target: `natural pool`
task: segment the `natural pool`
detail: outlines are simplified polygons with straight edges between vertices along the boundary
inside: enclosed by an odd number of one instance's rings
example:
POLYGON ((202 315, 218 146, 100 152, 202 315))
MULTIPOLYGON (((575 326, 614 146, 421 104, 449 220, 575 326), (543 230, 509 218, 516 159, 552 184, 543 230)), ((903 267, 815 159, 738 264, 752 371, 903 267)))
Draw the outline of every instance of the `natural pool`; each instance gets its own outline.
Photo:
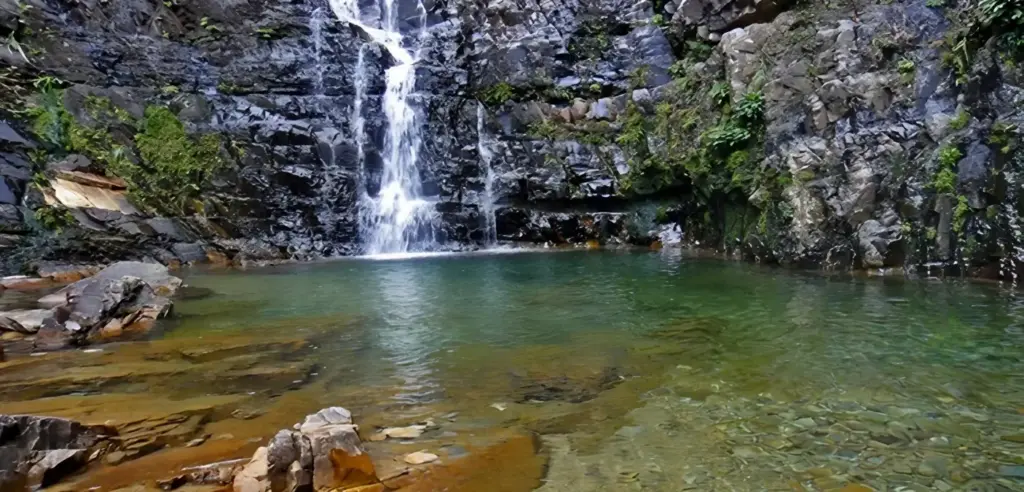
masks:
POLYGON ((671 250, 657 252, 588 251, 447 256, 382 261, 351 260, 283 266, 242 272, 190 272, 185 279, 192 288, 176 305, 176 315, 152 341, 105 346, 102 352, 73 352, 16 359, 0 371, 0 412, 48 413, 139 427, 142 437, 157 433, 163 441, 83 477, 78 486, 113 486, 155 477, 173 468, 247 455, 262 441, 321 407, 339 405, 352 409, 363 431, 430 420, 434 425, 421 439, 373 451, 432 449, 449 462, 480 453, 488 458, 449 477, 448 490, 905 490, 1024 490, 1024 298, 1010 288, 986 284, 831 276, 696 258, 671 250), (521 438, 532 443, 524 449, 505 445, 521 438), (166 439, 161 428, 185 429, 166 439), (485 479, 507 473, 497 486, 485 479))

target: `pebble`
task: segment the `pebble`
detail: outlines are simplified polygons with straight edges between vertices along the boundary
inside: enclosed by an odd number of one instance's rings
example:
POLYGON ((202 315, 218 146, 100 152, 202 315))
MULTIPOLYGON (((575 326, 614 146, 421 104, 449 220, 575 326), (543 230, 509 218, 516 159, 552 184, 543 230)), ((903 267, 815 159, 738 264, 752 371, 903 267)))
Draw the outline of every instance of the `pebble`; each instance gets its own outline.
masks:
POLYGON ((806 417, 795 421, 793 423, 794 426, 804 429, 808 429, 816 427, 816 422, 811 417, 806 417))
POLYGON ((733 456, 743 459, 750 459, 758 457, 762 454, 754 448, 745 446, 739 446, 732 449, 733 456))
POLYGON ((411 465, 416 465, 428 463, 435 461, 439 458, 437 455, 428 452, 422 451, 411 453, 405 456, 404 459, 405 462, 411 465))

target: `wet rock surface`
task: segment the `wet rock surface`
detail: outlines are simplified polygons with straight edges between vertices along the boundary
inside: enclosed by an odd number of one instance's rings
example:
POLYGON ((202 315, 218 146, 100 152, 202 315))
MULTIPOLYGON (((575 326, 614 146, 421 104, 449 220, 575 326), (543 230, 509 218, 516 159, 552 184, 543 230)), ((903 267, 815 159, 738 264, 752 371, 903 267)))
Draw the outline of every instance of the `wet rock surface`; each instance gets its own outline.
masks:
POLYGON ((172 305, 171 299, 181 284, 181 280, 169 274, 166 267, 158 264, 134 262, 121 262, 110 266, 90 277, 78 281, 56 292, 44 297, 38 302, 47 309, 13 311, 0 315, 0 329, 27 335, 34 334, 33 346, 38 350, 56 350, 101 341, 108 341, 119 338, 126 334, 145 334, 156 321, 169 313, 172 305))
POLYGON ((31 490, 52 485, 83 467, 105 449, 106 441, 115 434, 112 429, 104 427, 88 427, 74 421, 57 418, 16 415, 0 415, 0 488, 13 491, 31 490))
MULTIPOLYGON (((1016 142, 1015 71, 987 49, 972 58, 970 92, 943 67, 934 43, 952 28, 939 11, 918 0, 830 8, 781 0, 683 0, 654 4, 601 0, 473 3, 448 0, 429 3, 417 72, 417 109, 423 133, 419 172, 425 195, 435 201, 441 224, 434 233, 453 249, 478 247, 495 234, 499 240, 555 244, 666 244, 711 246, 763 261, 832 268, 954 270, 973 275, 1008 278, 1018 260, 992 253, 1018 241, 1013 230, 1018 213, 1007 193, 1019 170, 1002 165, 1003 141, 1016 142), (749 93, 763 96, 764 136, 747 150, 756 187, 743 175, 726 181, 748 183, 721 208, 711 207, 696 189, 712 180, 691 168, 657 174, 672 162, 650 161, 668 147, 695 144, 720 121, 721 104, 709 100, 717 86, 719 100, 737 104, 749 93), (939 169, 939 149, 958 148, 953 193, 938 193, 930 185, 939 169), (656 136, 658 107, 701 108, 694 122, 673 121, 670 134, 656 136), (640 116, 651 135, 639 147, 619 139, 640 116), (726 230, 743 209, 740 230, 726 230)), ((233 9, 210 6, 151 6, 135 2, 119 12, 104 4, 31 9, 14 16, 28 25, 56 25, 54 36, 31 39, 39 69, 69 81, 63 102, 77 122, 94 124, 90 109, 98 97, 135 119, 150 105, 171 106, 190 133, 222 135, 227 164, 207 185, 193 210, 168 218, 133 202, 122 181, 106 176, 101 160, 74 153, 50 159, 43 194, 28 186, 33 173, 27 152, 39 148, 28 128, 16 121, 5 123, 0 158, 0 247, 22 251, 40 241, 44 258, 86 262, 149 258, 168 264, 204 262, 241 265, 287 258, 306 259, 360 252, 358 197, 379 187, 385 122, 381 110, 387 54, 332 17, 326 4, 304 2, 268 7, 250 2, 233 9), (44 204, 72 214, 63 242, 35 239, 29 215, 44 204), (358 135, 351 111, 357 95, 355 67, 364 60, 363 133, 358 135)), ((32 257, 12 254, 7 269, 32 268, 32 257)))

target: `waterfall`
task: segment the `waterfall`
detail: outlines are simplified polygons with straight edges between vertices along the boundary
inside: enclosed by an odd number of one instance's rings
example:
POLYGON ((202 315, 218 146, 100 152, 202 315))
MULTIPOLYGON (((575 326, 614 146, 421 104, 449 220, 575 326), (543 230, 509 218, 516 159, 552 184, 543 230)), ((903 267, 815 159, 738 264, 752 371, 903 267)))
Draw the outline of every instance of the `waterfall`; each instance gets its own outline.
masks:
MULTIPOLYGON (((408 50, 403 44, 404 38, 398 27, 397 0, 384 0, 380 29, 364 23, 356 0, 329 0, 332 9, 339 20, 351 24, 366 33, 373 41, 386 49, 397 64, 386 70, 386 89, 383 99, 383 109, 388 125, 383 156, 383 165, 380 189, 376 196, 370 196, 365 190, 360 200, 360 227, 364 235, 364 249, 367 254, 401 253, 416 249, 430 249, 434 244, 434 226, 437 219, 433 204, 423 198, 418 166, 421 142, 419 121, 412 103, 415 86, 415 64, 418 60, 418 49, 408 50)), ((421 0, 416 0, 422 26, 426 23, 426 11, 421 0)))
POLYGON ((488 146, 485 122, 486 112, 483 103, 478 103, 477 112, 478 150, 482 168, 485 173, 485 186, 484 197, 480 205, 485 218, 486 233, 485 244, 492 245, 497 242, 496 219, 493 190, 494 176, 492 166, 493 154, 488 146))
POLYGON ((324 95, 324 64, 322 59, 323 47, 323 26, 326 19, 322 8, 317 8, 312 11, 309 23, 309 26, 314 46, 314 57, 316 64, 316 77, 314 85, 314 95, 319 98, 324 95))
POLYGON ((1017 192, 1019 186, 1017 173, 1007 169, 1004 173, 1007 193, 1001 205, 1002 211, 1001 217, 1007 230, 1002 233, 998 243, 1002 250, 1003 255, 1000 264, 1000 278, 1009 279, 1011 285, 1015 288, 1018 284, 1017 271, 1019 262, 1024 261, 1024 232, 1022 228, 1021 219, 1017 208, 1019 203, 1017 192))
MULTIPOLYGON (((354 81, 355 95, 350 117, 351 130, 356 142, 357 158, 360 178, 365 182, 365 119, 363 115, 363 106, 366 95, 366 86, 367 82, 366 75, 365 59, 367 44, 359 47, 354 81)), ((359 201, 359 207, 363 208, 366 192, 360 192, 359 201)))

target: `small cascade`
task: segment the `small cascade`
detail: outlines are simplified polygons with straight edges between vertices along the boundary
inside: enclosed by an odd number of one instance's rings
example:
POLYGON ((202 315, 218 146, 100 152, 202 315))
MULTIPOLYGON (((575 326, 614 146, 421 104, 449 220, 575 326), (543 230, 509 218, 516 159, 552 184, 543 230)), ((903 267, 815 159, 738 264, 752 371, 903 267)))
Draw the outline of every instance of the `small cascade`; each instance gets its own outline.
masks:
MULTIPOLYGON (((383 99, 383 109, 388 125, 383 156, 383 165, 380 190, 374 197, 364 190, 360 202, 360 227, 364 237, 364 251, 372 255, 432 249, 435 245, 434 237, 437 218, 433 203, 423 198, 418 166, 421 142, 419 121, 413 103, 415 84, 415 64, 418 59, 418 50, 409 51, 403 44, 404 39, 398 27, 398 16, 396 0, 384 0, 380 29, 364 23, 356 0, 330 0, 331 7, 338 19, 363 31, 377 44, 385 48, 397 64, 386 70, 386 89, 383 99)), ((417 0, 421 26, 426 23, 426 11, 422 2, 417 0)))
POLYGON ((1024 259, 1024 232, 1020 215, 1018 209, 1018 196, 1019 178, 1015 171, 1006 170, 1003 175, 1006 181, 1006 187, 1007 193, 1001 204, 1002 212, 1002 220, 1007 230, 998 241, 1003 253, 1000 263, 1000 278, 1009 279, 1013 287, 1017 287, 1018 277, 1018 266, 1024 259))
POLYGON ((322 8, 317 8, 312 11, 309 23, 309 27, 314 47, 314 55, 316 74, 316 78, 314 84, 314 95, 319 98, 325 94, 324 81, 325 69, 323 59, 323 43, 324 39, 323 32, 323 27, 327 18, 322 8))
POLYGON ((488 144, 485 121, 486 111, 482 103, 478 103, 477 114, 478 151, 481 162, 481 167, 485 173, 485 185, 484 196, 480 204, 481 210, 485 218, 485 245, 494 245, 497 241, 496 218, 493 188, 495 178, 492 167, 493 154, 488 144))
MULTIPOLYGON (((367 45, 363 44, 359 49, 358 54, 354 81, 355 95, 350 117, 351 131, 355 139, 356 145, 359 174, 361 177, 365 177, 365 118, 363 114, 363 106, 365 101, 367 85, 366 66, 366 55, 367 45)), ((362 202, 365 192, 360 195, 360 207, 362 207, 362 202)))

